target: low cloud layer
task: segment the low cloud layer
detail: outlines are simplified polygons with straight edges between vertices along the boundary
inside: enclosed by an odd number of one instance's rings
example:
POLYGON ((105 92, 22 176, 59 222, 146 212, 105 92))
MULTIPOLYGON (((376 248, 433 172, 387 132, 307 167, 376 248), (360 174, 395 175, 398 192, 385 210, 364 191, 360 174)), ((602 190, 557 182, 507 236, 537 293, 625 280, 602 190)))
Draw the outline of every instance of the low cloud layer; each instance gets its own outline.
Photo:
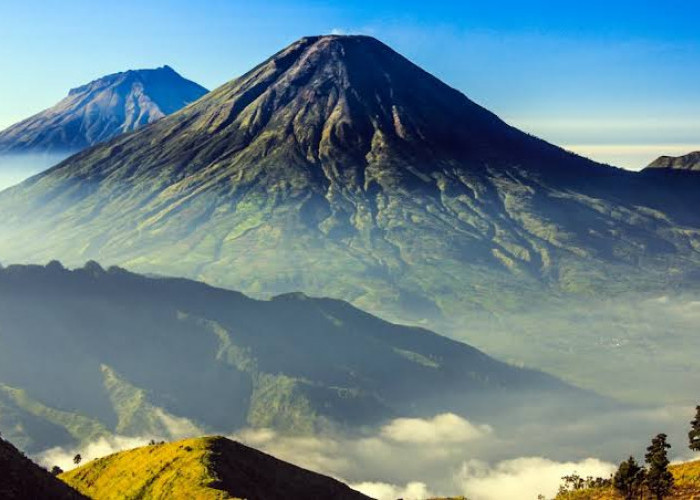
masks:
POLYGON ((503 449, 505 443, 489 425, 477 425, 449 412, 428 419, 402 418, 391 421, 374 433, 361 436, 344 436, 288 437, 269 430, 245 430, 232 437, 252 446, 261 449, 278 457, 343 480, 359 491, 379 500, 407 499, 423 499, 438 495, 464 495, 474 500, 534 499, 540 494, 551 496, 556 492, 563 476, 575 472, 583 476, 589 475, 607 477, 615 468, 614 464, 591 458, 573 462, 560 462, 536 456, 490 462, 479 458, 487 448, 503 449))
POLYGON ((78 454, 80 454, 84 463, 121 451, 138 447, 148 444, 150 438, 142 437, 112 436, 110 437, 104 437, 86 445, 74 447, 57 447, 49 449, 39 454, 34 458, 37 462, 45 467, 50 468, 56 465, 66 471, 76 467, 72 459, 78 454))
MULTIPOLYGON (((290 436, 268 429, 244 429, 234 434, 231 438, 308 469, 335 477, 378 500, 423 499, 435 496, 463 495, 473 500, 536 499, 540 494, 552 499, 560 485, 562 476, 576 473, 582 476, 607 477, 615 470, 616 463, 632 454, 641 459, 649 438, 657 432, 668 432, 672 427, 673 458, 686 458, 683 432, 692 408, 662 408, 602 414, 596 418, 585 418, 554 428, 548 422, 519 424, 517 409, 511 416, 512 425, 506 428, 473 422, 452 413, 439 414, 430 418, 397 418, 376 429, 353 433, 328 431, 314 436, 290 436)), ((37 458, 46 466, 58 465, 67 470, 73 467, 72 458, 78 452, 88 461, 123 449, 144 445, 155 436, 141 437, 117 436, 74 449, 54 448, 43 453, 37 458)), ((172 430, 188 433, 197 429, 190 423, 170 416, 174 423, 172 430)))
POLYGON ((475 500, 530 499, 535 499, 540 495, 550 498, 555 496, 563 476, 575 473, 583 477, 609 477, 616 468, 614 464, 590 458, 577 462, 557 462, 540 457, 524 457, 500 462, 492 466, 477 460, 471 460, 464 463, 456 477, 461 493, 475 500))

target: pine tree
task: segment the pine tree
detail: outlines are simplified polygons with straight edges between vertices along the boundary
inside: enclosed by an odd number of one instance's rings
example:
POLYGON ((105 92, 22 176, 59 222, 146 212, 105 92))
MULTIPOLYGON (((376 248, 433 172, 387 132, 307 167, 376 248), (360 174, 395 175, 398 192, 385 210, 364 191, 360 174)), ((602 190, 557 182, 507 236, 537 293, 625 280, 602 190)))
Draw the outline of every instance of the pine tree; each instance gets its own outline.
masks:
POLYGON ((78 465, 80 464, 82 460, 82 456, 80 454, 76 454, 74 458, 73 459, 74 464, 78 465))
POLYGON ((700 406, 696 406, 696 415, 693 421, 691 421, 691 429, 688 434, 689 440, 689 448, 694 451, 700 451, 700 406))
POLYGON ((620 494, 624 496, 625 500, 632 500, 642 488, 644 477, 644 471, 636 462, 634 458, 630 456, 629 459, 621 463, 613 479, 613 486, 620 494))
POLYGON ((652 439, 652 443, 647 449, 645 460, 648 465, 648 470, 646 476, 646 480, 649 490, 657 500, 661 500, 671 492, 674 482, 673 476, 668 469, 669 462, 666 451, 672 447, 667 442, 667 434, 660 434, 652 439))

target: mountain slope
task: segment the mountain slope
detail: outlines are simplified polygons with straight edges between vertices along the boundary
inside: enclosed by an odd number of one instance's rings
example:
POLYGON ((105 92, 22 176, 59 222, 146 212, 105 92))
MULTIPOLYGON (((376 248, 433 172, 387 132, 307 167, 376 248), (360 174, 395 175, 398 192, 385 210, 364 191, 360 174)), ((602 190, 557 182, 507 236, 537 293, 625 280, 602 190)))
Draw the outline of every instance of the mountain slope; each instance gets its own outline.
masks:
POLYGON ((59 258, 73 265, 93 258, 143 271, 187 276, 253 293, 273 294, 296 290, 348 299, 375 312, 401 317, 462 314, 468 307, 491 310, 520 303, 525 293, 595 293, 655 285, 661 289, 688 283, 688 273, 700 266, 699 214, 687 211, 684 199, 697 194, 697 187, 669 202, 672 187, 649 182, 645 177, 597 165, 516 130, 372 38, 329 36, 303 39, 189 107, 141 131, 79 154, 48 172, 0 195, 2 250, 5 259, 24 262, 59 258))
POLYGON ((66 153, 78 151, 155 121, 178 110, 201 97, 208 91, 196 83, 185 79, 168 66, 155 69, 133 70, 106 76, 71 90, 68 96, 55 105, 0 132, 0 154, 39 153, 66 153))
POLYGON ((43 427, 21 425, 23 414, 15 416, 16 426, 3 428, 3 433, 14 440, 24 437, 28 452, 96 438, 103 429, 121 434, 170 438, 212 432, 230 433, 244 426, 267 427, 294 433, 308 433, 336 425, 352 429, 380 424, 398 416, 431 416, 448 411, 478 419, 507 412, 537 398, 541 412, 549 412, 548 400, 577 412, 589 405, 605 405, 605 401, 537 372, 503 364, 468 346, 420 329, 390 324, 339 301, 287 294, 265 302, 186 280, 145 278, 115 268, 105 272, 95 264, 71 272, 54 263, 45 268, 12 266, 0 271, 0 383, 23 390, 23 394, 47 409, 30 414, 47 424, 43 427), (74 432, 83 428, 83 437, 74 432))
POLYGON ((647 166, 645 170, 668 169, 688 171, 700 171, 700 151, 688 153, 690 154, 677 157, 665 156, 660 157, 647 166))
POLYGON ((7 441, 0 439, 0 498, 7 500, 35 498, 62 500, 76 500, 87 498, 82 495, 31 461, 7 441))
MULTIPOLYGON (((651 176, 605 167, 569 153, 516 130, 376 40, 365 36, 303 38, 237 79, 220 87, 190 106, 143 129, 78 154, 44 174, 0 194, 0 253, 4 261, 44 263, 57 257, 73 267, 91 259, 140 272, 189 277, 263 298, 294 291, 342 299, 387 319, 431 326, 517 363, 545 368, 596 390, 609 390, 626 376, 630 387, 647 387, 617 363, 599 364, 619 346, 618 337, 635 317, 624 317, 619 326, 600 325, 601 335, 580 327, 581 317, 566 318, 567 337, 557 325, 539 320, 527 337, 519 333, 524 321, 504 319, 507 315, 570 310, 593 298, 609 303, 623 295, 645 299, 682 292, 697 293, 700 286, 700 212, 692 209, 700 195, 700 184, 683 176, 651 176), (481 328, 472 327, 476 313, 492 322, 481 328), (612 378, 601 376, 618 367, 612 378)), ((677 345, 667 352, 685 354, 677 345)), ((649 380, 662 380, 649 370, 649 380)), ((643 340, 639 350, 649 352, 643 340)))
POLYGON ((298 498, 362 500, 369 498, 335 480, 303 469, 222 437, 208 437, 156 445, 126 451, 93 461, 77 469, 61 475, 61 479, 86 495, 97 500, 104 499, 137 498, 196 498, 200 499, 221 498, 245 498, 267 500, 298 498))

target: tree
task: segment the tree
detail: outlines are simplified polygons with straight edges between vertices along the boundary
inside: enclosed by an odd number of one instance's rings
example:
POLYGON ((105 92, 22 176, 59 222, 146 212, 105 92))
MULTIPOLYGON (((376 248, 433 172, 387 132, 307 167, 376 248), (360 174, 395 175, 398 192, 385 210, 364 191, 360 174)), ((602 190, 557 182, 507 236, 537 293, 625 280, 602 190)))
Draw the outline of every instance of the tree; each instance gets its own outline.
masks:
POLYGON ((689 448, 694 451, 700 451, 700 406, 696 406, 696 414, 695 418, 691 422, 691 430, 688 434, 689 440, 689 448))
POLYGON ((624 496, 625 500, 632 500, 642 488, 644 479, 644 471, 636 462, 631 455, 628 460, 622 462, 619 467, 613 478, 613 486, 620 494, 624 496))
POLYGON ((646 476, 648 489, 657 500, 661 500, 670 493, 674 483, 674 477, 668 469, 669 462, 666 451, 672 447, 667 442, 667 434, 660 434, 653 438, 651 444, 647 449, 645 460, 648 465, 648 470, 646 476))
POLYGON ((82 456, 80 454, 76 454, 74 458, 73 459, 74 464, 78 465, 80 464, 82 460, 82 456))
POLYGON ((54 465, 51 470, 51 474, 55 476, 57 476, 63 473, 64 471, 58 466, 54 465))

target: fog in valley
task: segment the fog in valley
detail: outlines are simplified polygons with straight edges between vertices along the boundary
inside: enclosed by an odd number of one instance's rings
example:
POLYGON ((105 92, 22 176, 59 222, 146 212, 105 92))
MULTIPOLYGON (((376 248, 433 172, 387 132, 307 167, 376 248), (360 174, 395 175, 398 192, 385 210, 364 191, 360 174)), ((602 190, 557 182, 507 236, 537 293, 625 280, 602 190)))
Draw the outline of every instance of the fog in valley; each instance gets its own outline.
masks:
POLYGON ((10 154, 0 155, 0 191, 13 186, 59 163, 71 154, 67 152, 65 153, 42 153, 10 154))

